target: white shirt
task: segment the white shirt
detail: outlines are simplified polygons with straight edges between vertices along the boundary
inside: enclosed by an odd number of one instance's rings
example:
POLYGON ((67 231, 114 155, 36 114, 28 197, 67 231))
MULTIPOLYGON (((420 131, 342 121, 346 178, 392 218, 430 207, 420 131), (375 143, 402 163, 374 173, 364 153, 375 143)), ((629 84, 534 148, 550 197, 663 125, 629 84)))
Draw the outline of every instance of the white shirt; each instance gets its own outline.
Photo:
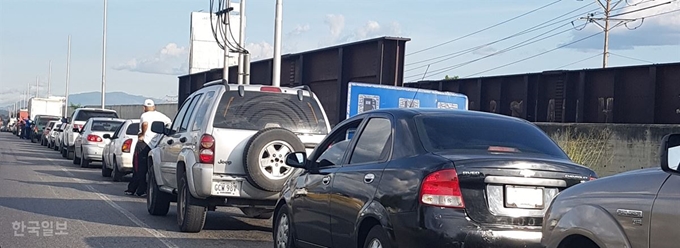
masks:
POLYGON ((166 126, 173 121, 162 113, 157 111, 149 111, 142 114, 140 118, 140 134, 143 127, 143 123, 146 122, 147 124, 147 129, 144 136, 144 141, 150 148, 154 148, 156 143, 156 138, 162 136, 158 134, 151 131, 151 126, 153 122, 158 121, 164 122, 166 126))

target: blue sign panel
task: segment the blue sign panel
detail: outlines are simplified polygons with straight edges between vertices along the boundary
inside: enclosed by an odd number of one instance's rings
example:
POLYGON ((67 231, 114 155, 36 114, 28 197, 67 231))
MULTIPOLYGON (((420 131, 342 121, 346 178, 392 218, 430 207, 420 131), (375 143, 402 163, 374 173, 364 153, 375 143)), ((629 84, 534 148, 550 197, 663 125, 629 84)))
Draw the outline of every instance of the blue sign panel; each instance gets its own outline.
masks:
POLYGON ((355 115, 361 113, 375 109, 396 108, 429 108, 452 109, 468 110, 468 99, 466 95, 457 93, 413 88, 380 85, 350 82, 348 86, 348 95, 347 118, 355 115))

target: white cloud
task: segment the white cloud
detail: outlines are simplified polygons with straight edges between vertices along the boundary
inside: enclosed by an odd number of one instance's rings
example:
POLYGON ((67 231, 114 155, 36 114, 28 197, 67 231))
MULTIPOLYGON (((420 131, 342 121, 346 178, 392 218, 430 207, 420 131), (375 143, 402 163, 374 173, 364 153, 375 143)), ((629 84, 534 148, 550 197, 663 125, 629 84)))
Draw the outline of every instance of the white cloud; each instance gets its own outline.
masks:
POLYGON ((381 27, 379 23, 375 21, 368 21, 365 25, 356 30, 355 35, 356 39, 364 39, 368 37, 369 36, 379 33, 381 29, 381 27))
POLYGON ((292 31, 288 33, 288 36, 293 36, 300 35, 309 31, 310 29, 310 25, 308 24, 302 25, 298 24, 292 31))
POLYGON ((337 14, 327 14, 324 20, 324 23, 329 26, 330 32, 332 37, 335 38, 339 37, 343 30, 344 30, 345 24, 345 19, 343 15, 337 14))
POLYGON ((134 58, 124 63, 113 66, 112 69, 117 70, 124 70, 136 72, 155 74, 178 75, 186 74, 188 70, 188 55, 189 49, 185 47, 181 47, 174 43, 170 43, 158 51, 155 55, 143 58, 134 58))
POLYGON ((246 44, 246 48, 250 53, 251 58, 250 56, 251 61, 252 61, 271 58, 273 57, 273 52, 274 48, 272 44, 267 43, 269 42, 262 41, 258 43, 252 43, 246 44))
POLYGON ((376 21, 372 20, 368 21, 362 26, 356 29, 352 32, 339 39, 334 40, 335 43, 342 42, 348 42, 367 39, 388 35, 395 36, 401 34, 401 28, 398 22, 392 22, 385 27, 376 21))
MULTIPOLYGON (((627 27, 623 26, 611 30, 609 40, 609 48, 613 50, 619 50, 632 49, 636 47, 676 45, 680 45, 680 12, 675 12, 658 16, 650 17, 650 16, 680 9, 680 2, 676 1, 662 6, 648 9, 643 9, 661 3, 658 1, 648 1, 636 0, 629 3, 632 5, 624 7, 612 14, 613 15, 627 13, 619 16, 611 17, 622 19, 637 19, 636 21, 628 22, 627 27), (630 13, 632 11, 638 11, 630 13)), ((568 47, 582 50, 601 50, 603 45, 602 34, 591 38, 571 45, 568 47)), ((573 35, 571 39, 565 43, 572 42, 586 37, 602 31, 600 27, 595 24, 588 24, 584 30, 571 32, 573 35)), ((611 26, 619 22, 611 21, 611 26)))

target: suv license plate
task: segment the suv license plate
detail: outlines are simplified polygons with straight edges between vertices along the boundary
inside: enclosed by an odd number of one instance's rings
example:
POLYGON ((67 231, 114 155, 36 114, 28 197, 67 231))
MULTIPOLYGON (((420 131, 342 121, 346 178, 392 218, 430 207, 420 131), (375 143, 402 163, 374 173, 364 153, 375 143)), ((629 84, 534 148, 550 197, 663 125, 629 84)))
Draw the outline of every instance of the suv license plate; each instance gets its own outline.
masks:
POLYGON ((230 196, 240 196, 240 182, 238 181, 222 181, 220 182, 213 182, 213 195, 230 196))
POLYGON ((544 209, 544 193, 542 188, 534 187, 529 187, 511 186, 509 185, 505 187, 505 199, 506 207, 516 208, 537 209, 544 209))

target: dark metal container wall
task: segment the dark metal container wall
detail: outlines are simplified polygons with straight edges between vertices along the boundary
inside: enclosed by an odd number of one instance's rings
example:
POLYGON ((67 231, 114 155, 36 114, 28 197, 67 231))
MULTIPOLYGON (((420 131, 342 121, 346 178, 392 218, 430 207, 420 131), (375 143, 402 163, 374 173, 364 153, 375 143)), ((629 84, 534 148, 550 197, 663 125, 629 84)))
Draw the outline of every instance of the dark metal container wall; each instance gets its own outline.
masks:
MULTIPOLYGON (((336 124, 345 119, 347 104, 347 83, 352 82, 357 82, 387 85, 402 86, 404 62, 405 45, 409 38, 382 37, 300 53, 283 55, 281 65, 281 86, 288 87, 308 85, 321 101, 332 125, 336 124)), ((181 76, 179 78, 179 104, 183 103, 189 95, 202 87, 204 83, 215 80, 222 79, 222 68, 217 68, 209 71, 181 76)), ((251 62, 251 84, 272 85, 272 59, 251 62)), ((237 66, 232 66, 229 73, 229 83, 237 83, 237 66)))
POLYGON ((680 124, 680 63, 659 64, 567 71, 549 71, 536 73, 436 81, 425 81, 403 84, 408 87, 430 89, 462 93, 469 96, 469 109, 496 113, 518 117, 535 122, 584 123, 672 124, 680 124))

